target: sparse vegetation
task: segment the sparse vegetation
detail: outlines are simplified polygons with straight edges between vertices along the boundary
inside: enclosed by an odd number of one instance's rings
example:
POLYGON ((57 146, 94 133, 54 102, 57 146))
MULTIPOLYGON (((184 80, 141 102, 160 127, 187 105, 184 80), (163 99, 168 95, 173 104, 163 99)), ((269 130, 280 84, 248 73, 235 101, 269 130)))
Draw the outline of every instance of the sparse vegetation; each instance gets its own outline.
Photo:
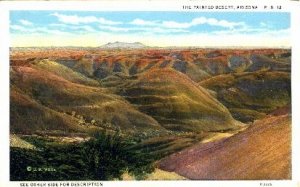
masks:
POLYGON ((150 154, 139 152, 138 150, 128 148, 131 144, 129 140, 126 140, 120 137, 118 133, 112 135, 105 133, 96 133, 93 138, 88 141, 78 144, 59 144, 44 138, 28 137, 25 139, 39 149, 33 150, 11 147, 10 156, 11 154, 11 180, 111 180, 116 178, 121 179, 122 174, 126 171, 135 176, 136 179, 142 179, 149 173, 153 171, 153 163, 157 158, 150 154))

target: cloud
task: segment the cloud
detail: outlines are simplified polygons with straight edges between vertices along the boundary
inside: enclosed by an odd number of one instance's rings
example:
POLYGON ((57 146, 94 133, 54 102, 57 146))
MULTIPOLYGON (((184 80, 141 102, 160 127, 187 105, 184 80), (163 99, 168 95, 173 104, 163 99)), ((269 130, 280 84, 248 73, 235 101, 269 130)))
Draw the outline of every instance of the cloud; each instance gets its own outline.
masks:
POLYGON ((54 27, 68 27, 70 26, 65 24, 59 23, 53 23, 49 24, 49 26, 54 27))
POLYGON ((111 21, 104 18, 98 18, 98 23, 104 24, 107 25, 118 25, 123 23, 121 22, 111 21))
POLYGON ((121 27, 107 26, 99 26, 100 29, 106 30, 114 32, 127 32, 133 29, 131 28, 125 28, 121 27))
POLYGON ((151 26, 158 25, 158 22, 157 24, 158 21, 148 21, 141 19, 134 19, 134 20, 129 23, 129 24, 141 26, 151 26))
POLYGON ((59 30, 54 29, 50 29, 46 27, 38 27, 32 28, 32 27, 30 28, 19 25, 12 25, 9 27, 13 30, 18 31, 23 33, 21 34, 37 34, 44 33, 58 35, 65 35, 70 34, 70 33, 59 30))
POLYGON ((57 13, 54 13, 50 15, 57 17, 59 21, 64 23, 71 24, 77 24, 75 25, 82 23, 88 23, 97 22, 97 18, 93 16, 79 17, 76 15, 65 15, 57 13))
POLYGON ((94 16, 82 16, 82 17, 75 15, 67 15, 56 13, 54 13, 50 15, 57 17, 60 22, 68 24, 72 24, 77 25, 82 23, 86 24, 91 23, 98 23, 106 25, 116 25, 121 24, 121 22, 117 22, 105 19, 106 18, 98 18, 94 16))
POLYGON ((42 32, 54 35, 68 35, 71 33, 61 31, 59 30, 50 30, 47 28, 37 28, 36 32, 34 33, 41 32, 42 32))
POLYGON ((93 27, 89 26, 82 26, 77 28, 80 29, 90 32, 95 32, 96 31, 93 27))
POLYGON ((33 23, 27 20, 22 19, 18 21, 23 25, 28 26, 34 25, 33 24, 33 23))
POLYGON ((289 28, 285 28, 287 29, 272 30, 268 30, 260 34, 265 35, 271 36, 275 38, 281 36, 285 37, 289 37, 291 34, 291 29, 289 28))
POLYGON ((214 18, 198 17, 200 18, 195 18, 190 22, 181 22, 183 23, 172 21, 164 21, 162 22, 162 26, 168 28, 177 28, 186 29, 194 26, 206 24, 213 26, 217 26, 227 28, 232 29, 239 26, 244 27, 247 25, 243 22, 232 22, 225 20, 219 20, 214 18))
POLYGON ((159 33, 161 34, 166 33, 185 33, 189 32, 189 31, 182 29, 172 29, 168 28, 154 27, 122 27, 108 26, 104 26, 102 25, 98 27, 100 28, 100 29, 112 32, 139 32, 142 34, 159 33))
POLYGON ((129 24, 139 26, 145 26, 143 27, 150 26, 155 26, 160 28, 171 29, 188 29, 194 26, 207 24, 208 25, 221 27, 229 29, 233 29, 237 27, 242 27, 244 28, 248 26, 243 22, 232 22, 225 20, 220 20, 213 18, 199 17, 193 19, 189 22, 185 22, 167 21, 158 21, 160 20, 153 21, 145 20, 137 18, 130 22, 129 23, 129 24))
POLYGON ((142 30, 149 33, 149 34, 154 33, 164 34, 179 33, 189 33, 190 31, 182 29, 169 29, 158 27, 155 27, 151 28, 147 28, 142 30))
POLYGON ((26 31, 28 30, 24 27, 19 25, 10 25, 10 27, 12 30, 19 31, 24 32, 22 31, 26 31))
POLYGON ((51 27, 57 27, 67 29, 74 30, 78 30, 90 32, 96 32, 96 31, 92 26, 86 25, 80 26, 82 25, 69 25, 57 23, 53 23, 48 25, 51 27))
POLYGON ((216 35, 221 35, 225 36, 230 35, 242 35, 240 34, 247 35, 255 35, 274 36, 278 37, 279 36, 289 36, 290 34, 290 28, 282 29, 273 29, 260 27, 256 28, 250 27, 244 27, 246 28, 242 28, 230 30, 223 30, 211 32, 209 33, 216 35))
POLYGON ((267 24, 265 22, 261 22, 259 23, 261 27, 267 27, 267 24))

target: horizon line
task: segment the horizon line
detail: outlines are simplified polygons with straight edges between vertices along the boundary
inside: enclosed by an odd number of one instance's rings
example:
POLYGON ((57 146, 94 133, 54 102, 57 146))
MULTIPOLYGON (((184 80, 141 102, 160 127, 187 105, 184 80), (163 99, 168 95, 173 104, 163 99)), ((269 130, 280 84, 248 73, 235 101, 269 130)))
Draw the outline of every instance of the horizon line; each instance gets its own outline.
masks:
POLYGON ((59 46, 51 45, 49 46, 9 46, 9 48, 93 48, 112 49, 124 49, 128 50, 139 49, 153 49, 158 48, 162 49, 175 48, 198 48, 202 49, 206 48, 227 48, 234 49, 238 48, 249 49, 290 49, 293 47, 291 46, 248 46, 148 46, 136 48, 115 47, 104 47, 103 45, 97 46, 75 46, 70 45, 64 46, 59 46))

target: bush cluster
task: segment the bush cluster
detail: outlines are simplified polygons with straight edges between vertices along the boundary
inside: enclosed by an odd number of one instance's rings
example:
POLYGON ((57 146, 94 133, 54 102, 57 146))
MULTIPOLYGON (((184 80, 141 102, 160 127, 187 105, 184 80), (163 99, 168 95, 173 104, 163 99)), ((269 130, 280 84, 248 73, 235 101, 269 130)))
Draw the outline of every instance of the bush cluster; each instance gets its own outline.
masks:
POLYGON ((10 171, 12 181, 24 181, 28 180, 33 181, 41 180, 45 181, 66 180, 107 180, 122 179, 122 175, 125 171, 135 176, 136 179, 143 179, 147 173, 154 171, 153 164, 156 158, 149 154, 136 150, 130 149, 131 142, 123 138, 117 133, 113 134, 113 135, 102 132, 96 134, 88 141, 77 144, 55 144, 42 139, 35 138, 31 138, 30 142, 39 148, 35 150, 30 150, 19 148, 11 148, 10 151, 11 160, 10 165, 11 173, 10 171))

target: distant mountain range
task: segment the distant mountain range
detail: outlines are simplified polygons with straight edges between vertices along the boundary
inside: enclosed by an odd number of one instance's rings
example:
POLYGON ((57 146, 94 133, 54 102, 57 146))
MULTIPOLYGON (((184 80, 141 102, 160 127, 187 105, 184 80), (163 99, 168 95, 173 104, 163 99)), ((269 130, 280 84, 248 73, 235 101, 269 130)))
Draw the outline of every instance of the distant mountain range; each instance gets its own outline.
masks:
POLYGON ((120 42, 116 41, 118 42, 114 42, 112 43, 110 42, 106 44, 101 46, 100 48, 113 48, 132 49, 147 48, 147 46, 139 42, 129 43, 124 42, 120 42))
POLYGON ((269 48, 270 47, 256 46, 248 46, 250 47, 242 46, 191 46, 147 46, 140 42, 121 42, 117 41, 115 42, 110 42, 106 44, 97 47, 93 46, 38 46, 18 47, 10 47, 10 49, 19 50, 38 50, 42 49, 44 50, 49 49, 49 50, 58 48, 61 49, 74 49, 83 50, 96 48, 105 49, 139 49, 143 48, 152 49, 221 49, 272 49, 290 49, 290 47, 281 46, 269 48))

